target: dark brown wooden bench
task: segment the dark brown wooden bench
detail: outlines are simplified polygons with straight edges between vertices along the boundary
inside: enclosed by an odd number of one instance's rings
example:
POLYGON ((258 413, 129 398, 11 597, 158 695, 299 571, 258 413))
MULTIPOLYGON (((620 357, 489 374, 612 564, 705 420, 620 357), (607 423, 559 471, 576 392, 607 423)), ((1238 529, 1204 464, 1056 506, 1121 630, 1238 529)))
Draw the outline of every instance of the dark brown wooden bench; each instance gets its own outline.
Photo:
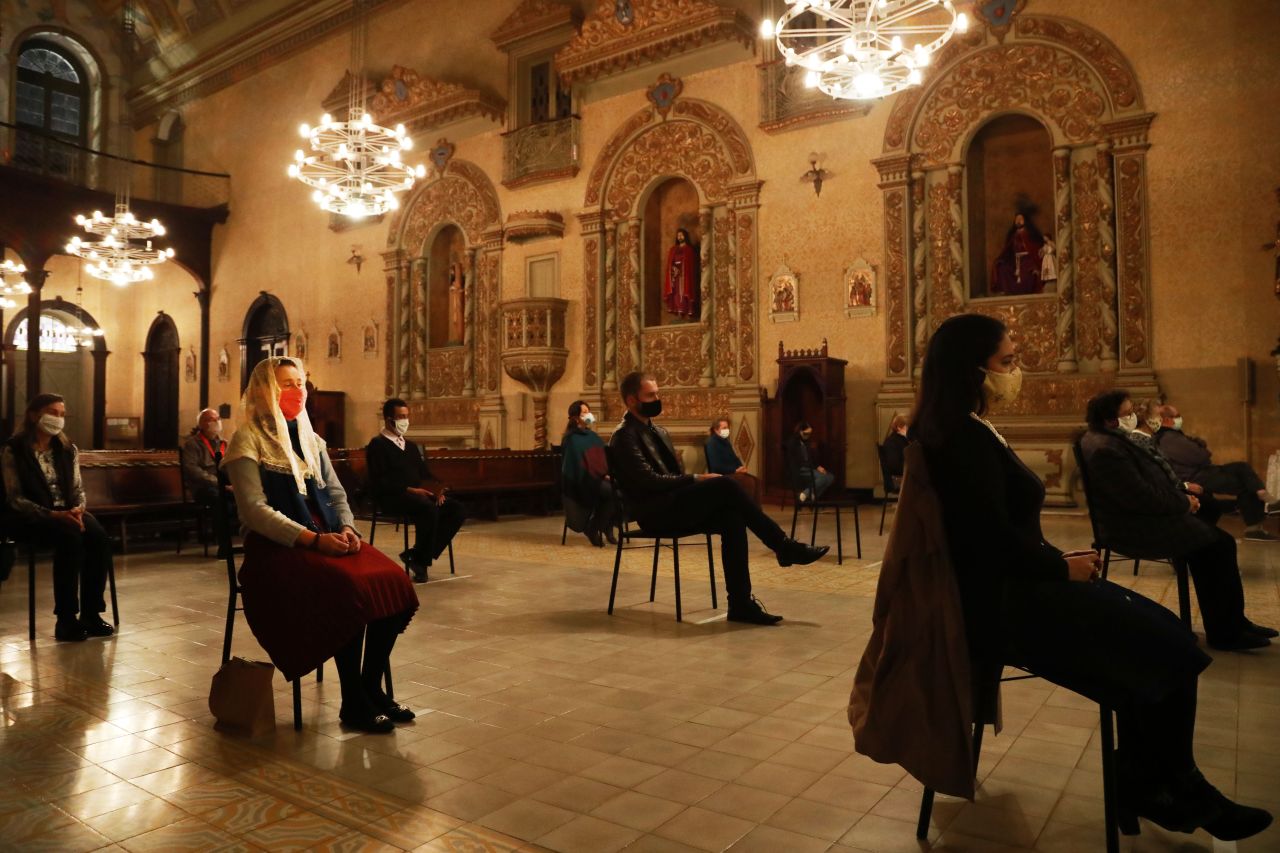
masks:
POLYGON ((173 450, 147 451, 91 451, 80 452, 80 467, 88 510, 106 525, 118 524, 123 551, 128 552, 128 533, 131 525, 175 529, 180 538, 196 517, 196 507, 186 497, 183 487, 178 452, 173 450))

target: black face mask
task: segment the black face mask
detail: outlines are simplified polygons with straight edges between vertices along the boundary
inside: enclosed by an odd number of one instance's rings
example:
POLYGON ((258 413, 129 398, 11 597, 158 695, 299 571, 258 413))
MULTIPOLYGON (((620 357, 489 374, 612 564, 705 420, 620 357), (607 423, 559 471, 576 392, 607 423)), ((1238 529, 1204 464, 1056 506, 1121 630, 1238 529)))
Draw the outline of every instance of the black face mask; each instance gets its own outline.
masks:
POLYGON ((662 402, 660 398, 649 402, 640 401, 638 407, 641 415, 648 418, 658 417, 662 412, 662 402))

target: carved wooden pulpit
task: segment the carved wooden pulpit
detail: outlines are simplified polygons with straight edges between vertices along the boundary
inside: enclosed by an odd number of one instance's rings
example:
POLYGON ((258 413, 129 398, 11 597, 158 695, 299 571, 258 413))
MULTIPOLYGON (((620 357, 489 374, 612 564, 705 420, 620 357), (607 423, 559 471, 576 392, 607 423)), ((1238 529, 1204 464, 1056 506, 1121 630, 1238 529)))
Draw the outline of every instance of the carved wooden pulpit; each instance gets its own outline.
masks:
POLYGON ((846 426, 846 404, 844 371, 847 361, 828 356, 828 341, 824 338, 820 349, 786 351, 780 340, 778 360, 779 375, 776 395, 772 398, 764 397, 764 468, 766 489, 773 495, 789 492, 784 444, 799 421, 808 421, 814 429, 813 442, 819 462, 835 479, 830 493, 842 491, 845 487, 846 426))

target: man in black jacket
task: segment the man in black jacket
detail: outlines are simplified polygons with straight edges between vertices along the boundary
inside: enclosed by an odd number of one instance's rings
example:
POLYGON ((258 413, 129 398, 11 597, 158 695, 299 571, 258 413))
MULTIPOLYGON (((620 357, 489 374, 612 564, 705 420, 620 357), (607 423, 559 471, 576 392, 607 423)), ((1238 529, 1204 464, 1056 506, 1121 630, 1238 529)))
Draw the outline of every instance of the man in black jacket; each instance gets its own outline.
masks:
POLYGON ((1208 644, 1219 650, 1243 650, 1266 646, 1278 632, 1254 624, 1244 615, 1244 595, 1237 562, 1235 541, 1229 534, 1194 517, 1200 505, 1196 496, 1179 490, 1151 454, 1128 439, 1120 424, 1132 425, 1133 404, 1127 391, 1113 390, 1090 399, 1087 412, 1089 431, 1080 439, 1089 481, 1089 500, 1104 545, 1133 557, 1151 559, 1183 558, 1187 561, 1198 598, 1208 644))
POLYGON ((415 525, 415 546, 399 555, 419 583, 427 580, 427 567, 444 552, 466 517, 461 503, 445 496, 445 487, 440 484, 434 492, 424 487, 423 483, 434 481, 421 448, 404 437, 409 425, 409 408, 404 400, 393 398, 383 404, 384 430, 372 439, 366 449, 371 494, 381 513, 388 517, 403 517, 415 525))
POLYGON ((722 565, 728 597, 728 620, 773 626, 783 618, 766 612, 751 593, 746 531, 750 530, 775 553, 781 566, 813 563, 827 552, 828 546, 814 548, 786 537, 781 528, 756 505, 735 480, 715 474, 687 475, 666 431, 652 422, 662 411, 658 385, 652 377, 635 371, 624 378, 619 389, 628 412, 611 439, 610 473, 622 492, 634 519, 644 531, 685 534, 708 532, 721 535, 722 565))

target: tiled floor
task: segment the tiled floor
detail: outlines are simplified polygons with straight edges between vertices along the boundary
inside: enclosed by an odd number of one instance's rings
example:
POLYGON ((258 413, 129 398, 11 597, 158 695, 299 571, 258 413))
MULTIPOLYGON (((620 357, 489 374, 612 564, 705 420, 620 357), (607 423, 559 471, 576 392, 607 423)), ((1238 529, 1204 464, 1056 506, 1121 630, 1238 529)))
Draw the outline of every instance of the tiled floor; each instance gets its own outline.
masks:
MULTIPOLYGON (((685 622, 675 623, 670 558, 665 555, 656 604, 647 602, 649 554, 628 553, 615 616, 604 614, 613 552, 592 550, 580 536, 561 548, 558 518, 469 524, 457 541, 458 574, 418 588, 423 605, 393 657, 397 698, 419 711, 418 720, 388 736, 357 736, 337 726, 337 677, 303 683, 305 730, 293 732, 289 688, 276 677, 276 733, 251 742, 212 731, 206 696, 220 657, 227 590, 223 563, 156 552, 117 560, 123 626, 117 638, 71 645, 54 643, 47 562, 41 569, 39 640, 27 643, 24 565, 0 594, 0 850, 214 850, 631 851, 779 851, 920 850, 914 834, 920 787, 900 771, 854 755, 844 711, 854 668, 865 643, 882 539, 869 508, 863 514, 864 559, 782 570, 763 553, 755 554, 757 595, 788 620, 772 630, 730 625, 710 605, 702 549, 695 542, 682 550, 685 622)), ((1100 850, 1102 809, 1094 705, 1043 682, 1028 680, 1005 689, 1005 732, 985 741, 976 804, 939 799, 930 836, 934 850, 1100 850)), ((1206 774, 1227 793, 1280 812, 1280 648, 1247 655, 1220 655, 1201 681, 1197 752, 1206 774)), ((1251 615, 1260 622, 1280 625, 1280 545, 1240 546, 1251 615)), ((1141 837, 1123 841, 1129 850, 1213 850, 1209 836, 1172 836, 1144 823, 1141 837)), ((1113 577, 1169 604, 1175 596, 1169 568, 1152 564, 1135 580, 1125 564, 1113 577)), ((1088 538, 1083 517, 1055 516, 1046 527, 1061 546, 1077 546, 1088 538)), ((239 615, 233 649, 244 657, 265 658, 239 615)), ((1239 849, 1280 850, 1280 829, 1274 828, 1239 849)))

